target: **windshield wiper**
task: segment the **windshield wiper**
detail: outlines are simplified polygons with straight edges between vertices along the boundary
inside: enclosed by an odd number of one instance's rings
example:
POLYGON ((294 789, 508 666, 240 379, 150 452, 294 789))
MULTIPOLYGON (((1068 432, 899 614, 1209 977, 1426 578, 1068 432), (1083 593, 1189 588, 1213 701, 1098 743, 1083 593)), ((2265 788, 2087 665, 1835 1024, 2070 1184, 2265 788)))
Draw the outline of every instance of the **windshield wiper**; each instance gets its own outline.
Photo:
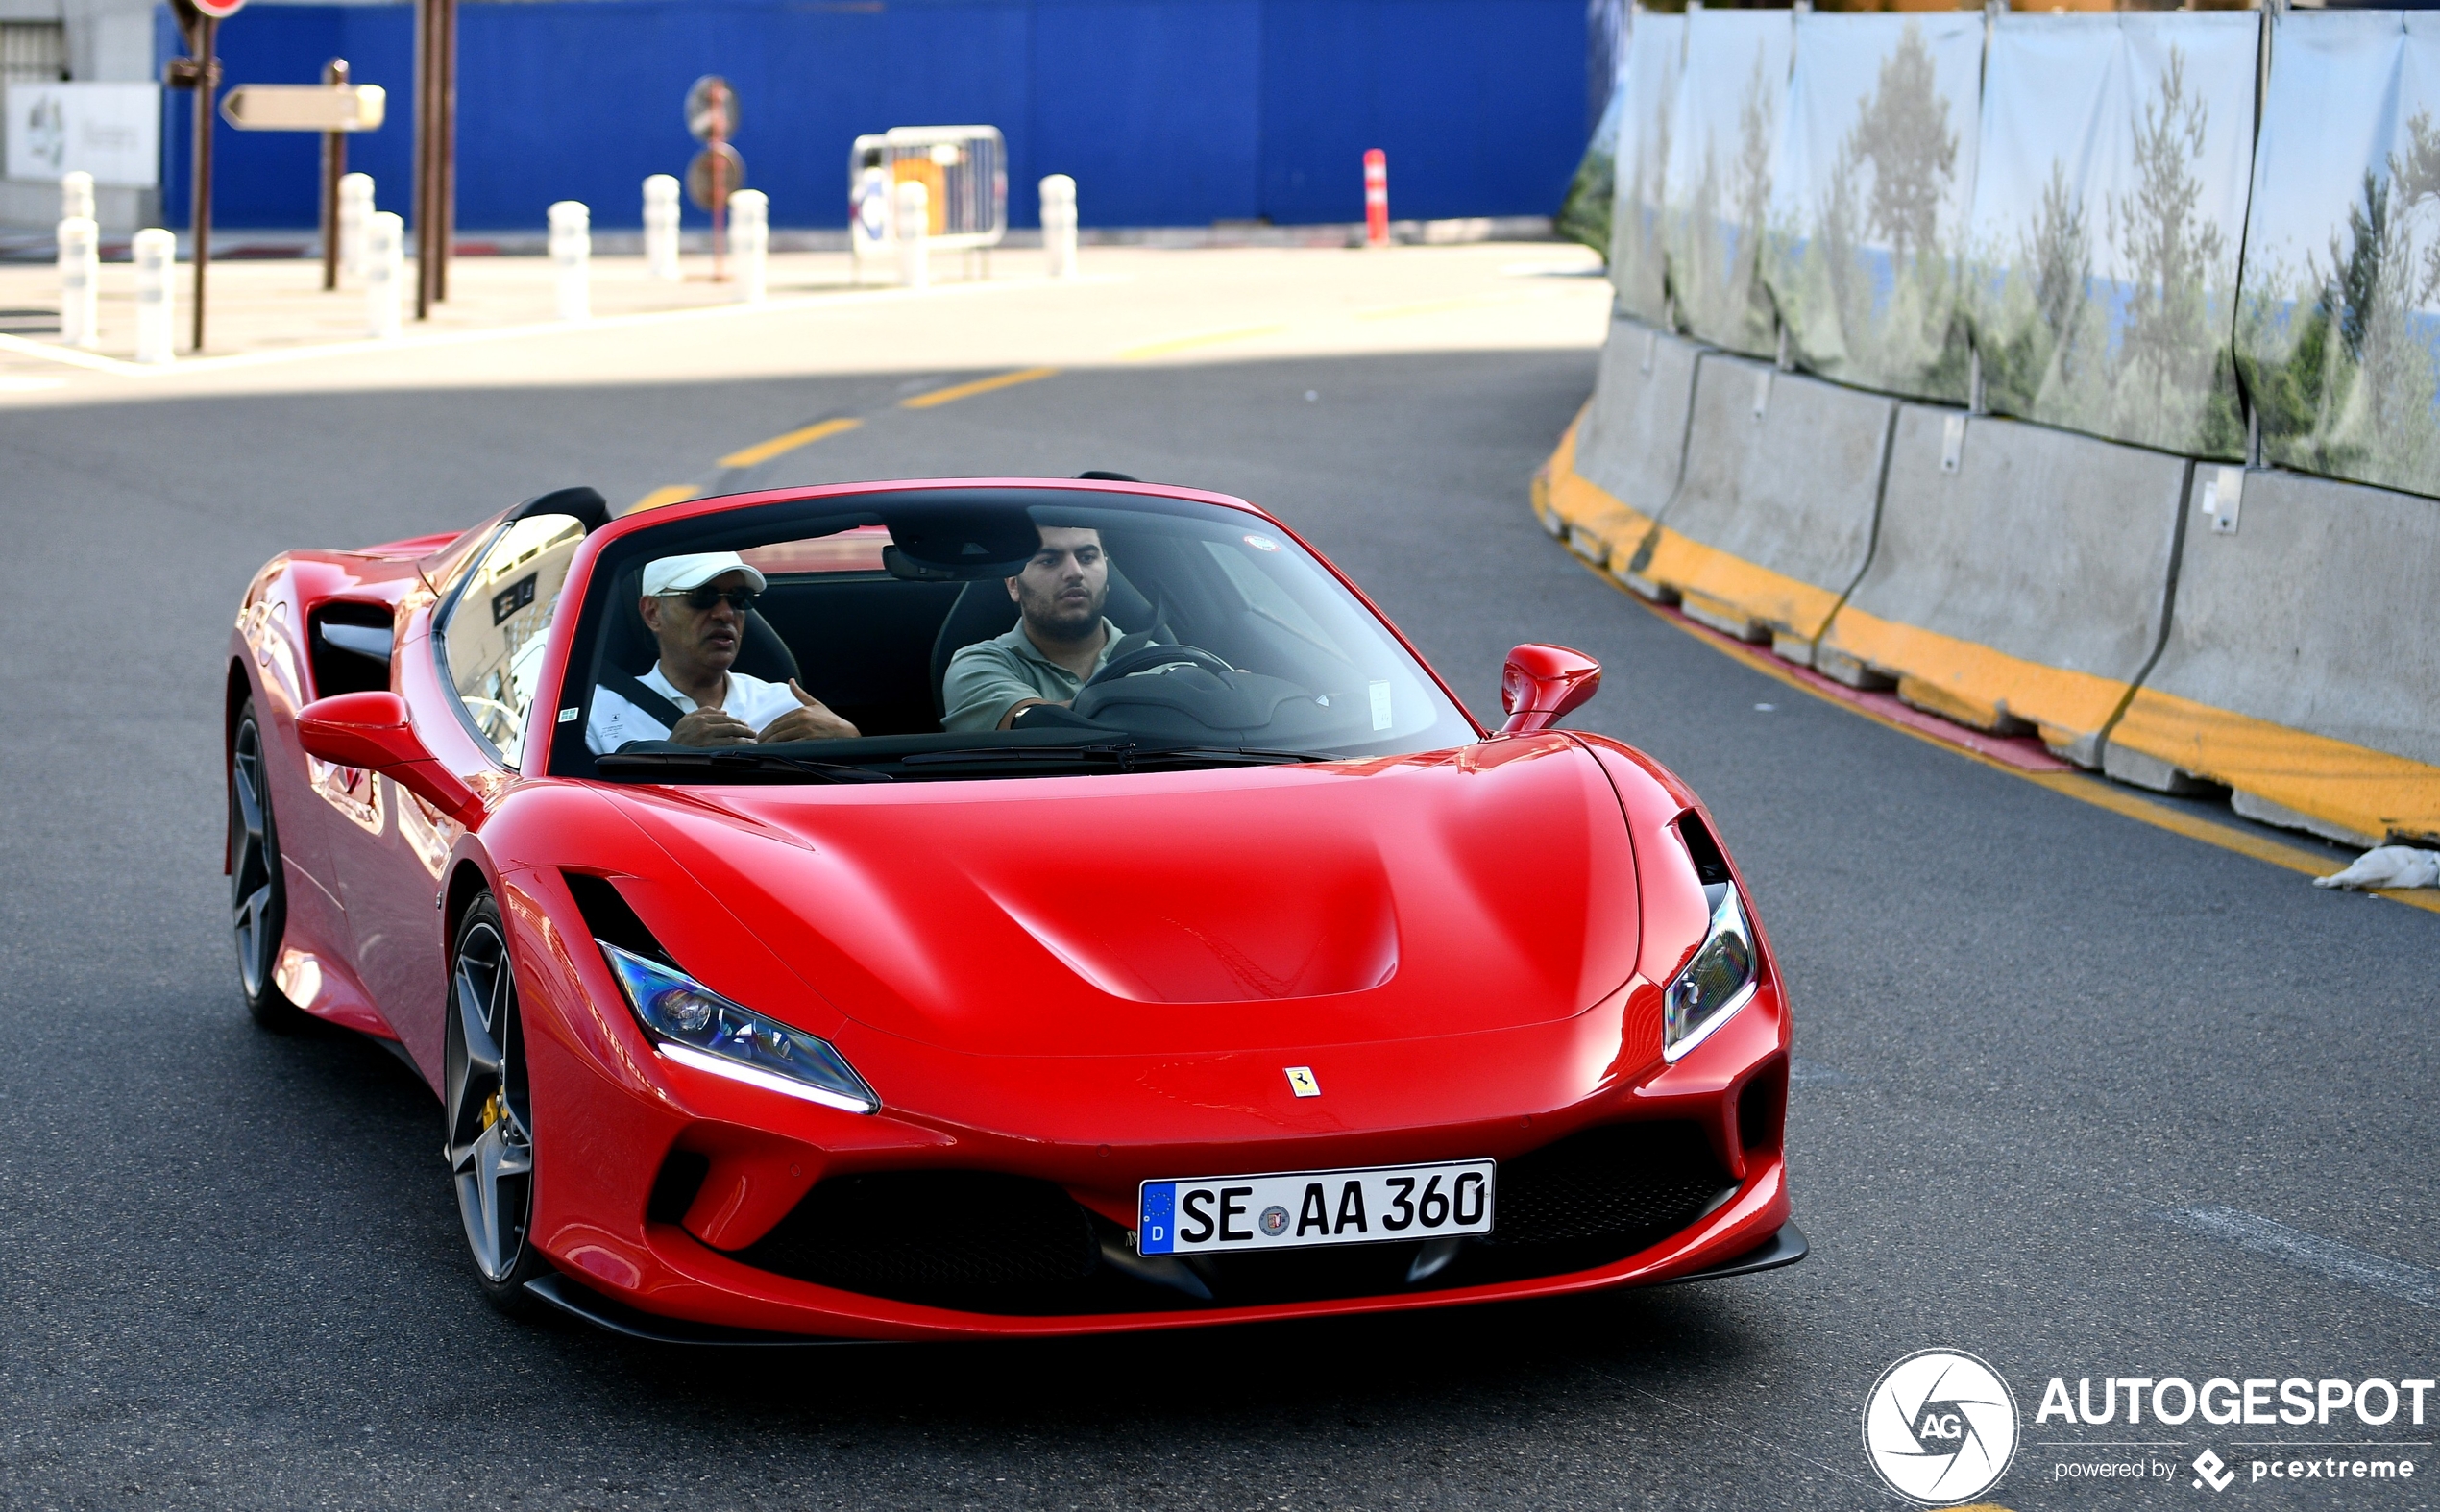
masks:
POLYGON ((1183 746, 1156 746, 1139 749, 1134 758, 1136 762, 1177 760, 1201 763, 1237 765, 1277 765, 1325 762, 1342 759, 1332 754, 1260 747, 1183 746))
POLYGON ((644 751, 606 754, 598 758, 598 768, 605 775, 647 775, 677 768, 741 773, 792 773, 825 782, 887 782, 895 780, 891 774, 866 768, 821 762, 744 747, 723 747, 695 751, 644 751))
POLYGON ((1120 742, 1088 744, 964 748, 915 753, 897 759, 902 768, 940 767, 1017 768, 1046 765, 1109 766, 1126 771, 1169 765, 1279 765, 1338 760, 1330 754, 1252 747, 1188 746, 1120 742))

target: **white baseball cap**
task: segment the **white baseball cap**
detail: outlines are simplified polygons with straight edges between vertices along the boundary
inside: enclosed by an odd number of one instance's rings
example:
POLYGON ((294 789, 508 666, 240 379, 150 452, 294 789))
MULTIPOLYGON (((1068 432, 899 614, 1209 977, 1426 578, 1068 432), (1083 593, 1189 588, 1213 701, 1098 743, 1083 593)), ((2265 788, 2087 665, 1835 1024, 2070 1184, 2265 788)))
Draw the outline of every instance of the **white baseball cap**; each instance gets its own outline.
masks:
POLYGON ((765 575, 733 551, 686 554, 656 559, 647 564, 642 580, 642 595, 654 597, 688 592, 735 571, 745 573, 752 590, 760 594, 769 586, 765 575))

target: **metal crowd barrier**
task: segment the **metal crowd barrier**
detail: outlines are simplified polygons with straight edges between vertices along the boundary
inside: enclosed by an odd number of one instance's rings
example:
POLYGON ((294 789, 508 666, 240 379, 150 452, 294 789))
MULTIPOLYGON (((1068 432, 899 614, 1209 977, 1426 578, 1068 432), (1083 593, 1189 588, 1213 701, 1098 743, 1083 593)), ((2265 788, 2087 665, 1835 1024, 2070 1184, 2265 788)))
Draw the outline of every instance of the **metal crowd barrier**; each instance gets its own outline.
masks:
POLYGON ((1003 239, 1007 229, 1006 148, 1001 132, 992 126, 896 127, 883 134, 857 136, 851 149, 848 177, 851 211, 850 246, 857 280, 861 281, 865 256, 885 255, 897 241, 895 184, 918 181, 926 186, 931 219, 923 232, 934 250, 986 253, 1003 239))

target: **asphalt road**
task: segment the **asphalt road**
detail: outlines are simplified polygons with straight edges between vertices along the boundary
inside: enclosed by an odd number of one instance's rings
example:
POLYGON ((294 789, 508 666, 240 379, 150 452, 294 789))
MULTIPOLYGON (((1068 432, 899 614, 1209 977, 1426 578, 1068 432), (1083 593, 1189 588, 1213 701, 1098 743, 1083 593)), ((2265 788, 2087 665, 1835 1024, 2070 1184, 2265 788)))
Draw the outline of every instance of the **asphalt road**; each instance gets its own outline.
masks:
POLYGON ((1590 353, 1485 353, 1075 372, 920 413, 891 403, 946 374, 643 387, 207 398, 0 413, 5 701, 19 712, 0 744, 0 1502, 12 1507, 1889 1507, 1857 1442, 1862 1401, 1887 1364, 1932 1344, 1976 1352, 2014 1386, 2028 1442, 1991 1499, 2021 1509, 2215 1502, 2184 1467, 2207 1445, 2245 1470, 2240 1439, 2410 1441, 2413 1482, 2231 1486, 2247 1504, 2421 1506, 2440 1470, 2440 1399, 2422 1427, 2095 1427, 2034 1420, 2048 1377, 2414 1378, 2440 1374, 2440 1219, 2432 1207, 2440 917, 2316 890, 2296 875, 2080 804, 1818 701, 1737 665, 1593 578, 1533 527, 1524 482, 1593 383, 1590 353), (1481 710, 1510 644, 1553 639, 1598 655, 1607 682, 1580 723, 1642 744, 1703 792, 1748 874, 1795 994, 1799 1063, 1789 1134, 1796 1210, 1815 1251, 1791 1272, 1594 1301, 1089 1343, 708 1357, 498 1319, 473 1285, 436 1147, 437 1106, 390 1058, 342 1035, 281 1039, 253 1030, 236 996, 221 876, 220 664, 230 615, 250 570, 283 546, 347 545, 464 524, 541 488, 586 480, 629 500, 748 443, 839 413, 869 422, 729 482, 1107 469, 1243 494, 1273 507, 1352 572, 1481 710), (2151 1454, 2179 1469, 2140 1483, 2056 1481, 2055 1465, 2151 1454))

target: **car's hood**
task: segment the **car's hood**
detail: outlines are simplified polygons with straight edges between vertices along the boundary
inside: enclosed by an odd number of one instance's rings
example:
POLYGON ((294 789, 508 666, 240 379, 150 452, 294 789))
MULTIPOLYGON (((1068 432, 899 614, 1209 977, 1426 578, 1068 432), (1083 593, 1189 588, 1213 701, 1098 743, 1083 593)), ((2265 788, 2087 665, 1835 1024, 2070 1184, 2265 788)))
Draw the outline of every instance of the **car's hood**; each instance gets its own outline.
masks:
MULTIPOLYGON (((1598 763, 1566 738, 1547 735, 1367 764, 867 787, 803 786, 622 791, 617 801, 671 854, 680 875, 656 880, 649 895, 704 888, 835 1008, 870 1028, 949 1049, 985 1055, 1146 1055, 1407 1038, 1511 1027, 1576 1014, 1617 989, 1634 969, 1638 915, 1633 860, 1617 798, 1598 763)), ((681 953, 683 964, 717 989, 720 963, 681 953)))

